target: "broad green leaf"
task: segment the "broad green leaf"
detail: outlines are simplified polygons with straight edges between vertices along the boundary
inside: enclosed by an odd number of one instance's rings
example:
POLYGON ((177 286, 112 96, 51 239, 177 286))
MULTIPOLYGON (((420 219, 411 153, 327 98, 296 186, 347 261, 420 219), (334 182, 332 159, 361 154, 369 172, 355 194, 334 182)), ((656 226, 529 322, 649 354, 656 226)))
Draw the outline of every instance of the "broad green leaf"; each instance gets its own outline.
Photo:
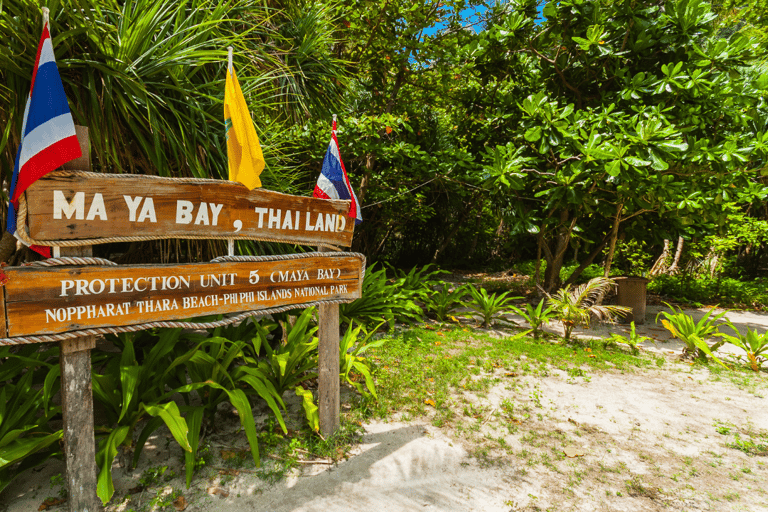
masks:
POLYGON ((535 142, 540 139, 542 135, 542 131, 540 126, 536 126, 530 128, 526 131, 524 136, 527 141, 531 142, 535 142))
POLYGON ((319 431, 319 417, 318 408, 315 404, 312 392, 301 387, 297 386, 295 389, 296 394, 302 398, 302 402, 306 417, 310 427, 316 432, 319 431))
POLYGON ((186 451, 192 451, 187 439, 188 429, 186 422, 180 414, 178 407, 174 401, 159 405, 154 405, 140 404, 140 407, 153 417, 159 416, 164 422, 175 439, 182 449, 186 451))
POLYGON ((111 469, 113 461, 118 452, 118 447, 125 439, 129 432, 129 426, 124 426, 116 428, 110 433, 108 437, 101 441, 96 456, 97 464, 100 470, 97 480, 97 494, 105 506, 114 493, 114 487, 111 469))

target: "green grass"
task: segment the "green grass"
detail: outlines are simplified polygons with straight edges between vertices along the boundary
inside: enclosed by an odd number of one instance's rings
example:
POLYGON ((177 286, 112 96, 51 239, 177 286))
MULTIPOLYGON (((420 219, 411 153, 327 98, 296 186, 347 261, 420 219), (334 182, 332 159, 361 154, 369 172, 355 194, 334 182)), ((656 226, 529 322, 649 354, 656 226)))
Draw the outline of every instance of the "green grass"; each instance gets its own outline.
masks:
POLYGON ((436 329, 417 327, 400 332, 390 337, 385 344, 369 353, 380 393, 379 401, 367 403, 368 414, 384 418, 396 410, 419 417, 434 409, 437 423, 442 424, 450 417, 449 406, 455 391, 463 390, 481 393, 500 383, 514 383, 517 377, 545 377, 555 368, 568 372, 568 376, 588 379, 591 372, 612 369, 627 370, 656 366, 655 359, 630 354, 615 346, 607 346, 599 340, 565 345, 554 343, 541 343, 526 335, 516 334, 503 338, 495 338, 487 334, 458 326, 451 325, 436 329))

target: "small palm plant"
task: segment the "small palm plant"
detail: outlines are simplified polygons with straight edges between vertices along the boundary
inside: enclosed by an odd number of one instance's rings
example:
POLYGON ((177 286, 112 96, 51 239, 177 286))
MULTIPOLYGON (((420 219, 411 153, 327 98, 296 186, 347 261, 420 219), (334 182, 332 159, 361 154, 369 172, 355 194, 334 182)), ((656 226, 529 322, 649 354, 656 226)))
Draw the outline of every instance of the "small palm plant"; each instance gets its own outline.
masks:
POLYGON ((467 289, 472 297, 472 301, 467 303, 468 307, 481 315, 482 319, 482 327, 488 327, 501 312, 511 311, 511 302, 522 297, 509 297, 510 291, 499 294, 490 294, 483 288, 477 288, 473 285, 469 285, 467 289))
POLYGON ((628 307, 612 305, 597 305, 598 300, 608 291, 615 286, 615 282, 610 278, 596 277, 586 283, 572 289, 568 284, 553 295, 547 294, 547 301, 563 326, 564 332, 564 338, 566 342, 570 341, 571 333, 575 326, 582 325, 589 327, 590 321, 593 316, 602 321, 614 322, 616 318, 630 311, 628 307))

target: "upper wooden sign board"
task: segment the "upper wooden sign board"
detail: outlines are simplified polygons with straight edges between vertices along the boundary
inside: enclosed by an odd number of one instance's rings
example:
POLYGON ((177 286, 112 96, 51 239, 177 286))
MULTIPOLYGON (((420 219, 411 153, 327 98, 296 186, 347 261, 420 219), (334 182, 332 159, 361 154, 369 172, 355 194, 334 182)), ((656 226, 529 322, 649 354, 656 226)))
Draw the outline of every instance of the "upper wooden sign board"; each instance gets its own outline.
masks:
POLYGON ((351 202, 289 195, 259 188, 251 191, 239 183, 210 180, 202 182, 137 175, 116 175, 60 171, 51 173, 36 181, 26 192, 28 229, 31 238, 42 245, 54 245, 57 240, 90 240, 93 244, 100 240, 120 237, 171 238, 221 238, 267 240, 308 245, 334 245, 350 247, 353 235, 354 218, 347 217, 351 202))

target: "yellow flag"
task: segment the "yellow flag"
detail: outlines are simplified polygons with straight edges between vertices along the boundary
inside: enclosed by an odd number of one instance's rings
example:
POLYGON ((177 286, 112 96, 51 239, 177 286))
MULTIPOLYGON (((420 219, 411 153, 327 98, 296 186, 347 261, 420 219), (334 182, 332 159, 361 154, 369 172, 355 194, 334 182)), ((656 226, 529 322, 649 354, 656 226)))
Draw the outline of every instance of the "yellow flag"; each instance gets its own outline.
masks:
POLYGON ((240 182, 250 190, 261 187, 260 175, 264 167, 265 163, 259 141, 242 92, 233 67, 229 67, 226 79, 224 109, 224 115, 227 144, 229 180, 240 182))

